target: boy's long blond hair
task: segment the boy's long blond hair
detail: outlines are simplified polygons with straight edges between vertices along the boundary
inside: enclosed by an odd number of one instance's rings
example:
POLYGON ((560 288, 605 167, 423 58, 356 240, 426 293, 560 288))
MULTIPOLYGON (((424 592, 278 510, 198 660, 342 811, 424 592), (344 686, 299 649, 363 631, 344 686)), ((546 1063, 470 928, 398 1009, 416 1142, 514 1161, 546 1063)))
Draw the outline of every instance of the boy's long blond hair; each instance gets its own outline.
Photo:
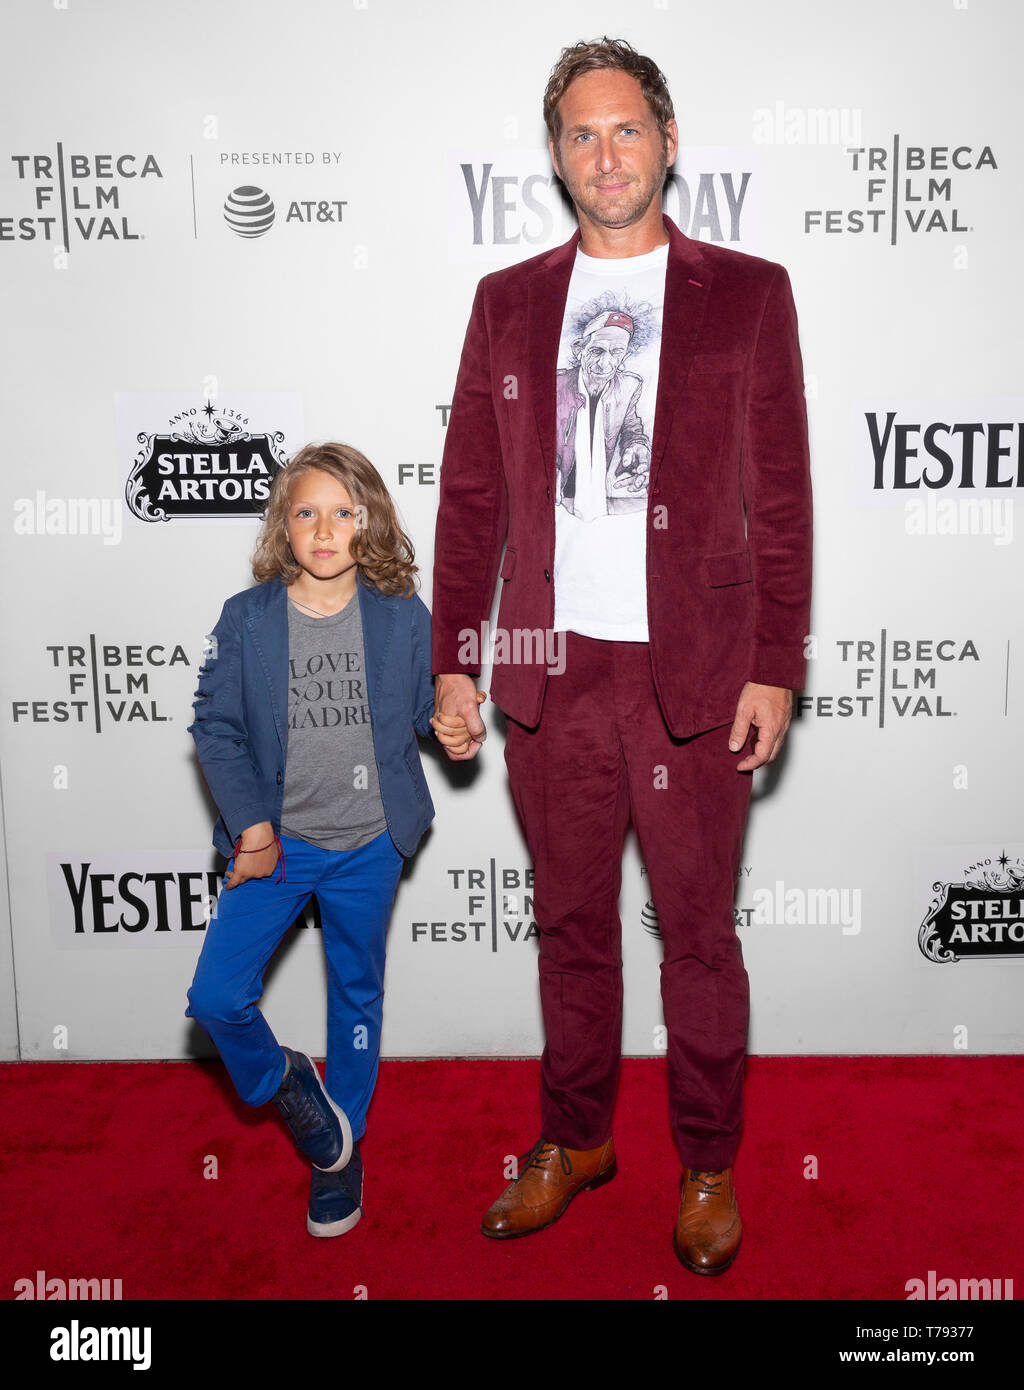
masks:
POLYGON ((358 517, 350 545, 350 554, 356 560, 360 574, 384 594, 409 597, 416 589, 413 545, 401 526, 394 503, 380 475, 364 455, 351 446, 334 442, 304 446, 275 478, 270 491, 266 513, 252 561, 253 574, 258 583, 278 578, 290 585, 302 571, 291 552, 285 526, 293 485, 300 477, 313 470, 323 471, 341 483, 349 494, 358 517))

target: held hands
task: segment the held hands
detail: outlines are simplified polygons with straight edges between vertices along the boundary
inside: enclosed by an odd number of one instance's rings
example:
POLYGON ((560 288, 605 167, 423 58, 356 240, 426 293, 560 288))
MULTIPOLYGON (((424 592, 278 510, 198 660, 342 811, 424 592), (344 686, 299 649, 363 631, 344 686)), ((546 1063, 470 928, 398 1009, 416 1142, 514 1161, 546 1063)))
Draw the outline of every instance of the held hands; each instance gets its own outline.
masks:
POLYGON ((747 772, 774 761, 781 750, 792 716, 793 692, 789 689, 748 682, 743 688, 738 702, 736 715, 729 737, 729 747, 732 752, 738 752, 747 740, 752 726, 756 729, 756 740, 753 752, 737 764, 737 771, 747 772))
POLYGON ((486 736, 486 730, 478 712, 478 706, 486 700, 486 692, 476 691, 472 677, 459 675, 438 675, 435 682, 435 713, 430 722, 449 759, 456 761, 465 761, 474 758, 486 736))
POLYGON ((248 880, 269 877, 278 865, 279 851, 273 827, 268 821, 250 827, 243 831, 238 843, 241 852, 235 854, 232 872, 225 881, 225 888, 231 889, 248 880))

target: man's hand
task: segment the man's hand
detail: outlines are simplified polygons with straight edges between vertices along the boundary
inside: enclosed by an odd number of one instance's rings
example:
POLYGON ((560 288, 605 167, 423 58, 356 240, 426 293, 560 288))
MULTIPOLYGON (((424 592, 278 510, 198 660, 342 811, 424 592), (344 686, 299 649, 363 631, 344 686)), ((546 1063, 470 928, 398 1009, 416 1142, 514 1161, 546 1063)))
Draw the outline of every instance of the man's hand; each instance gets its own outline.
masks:
POLYGON ((485 692, 477 692, 473 678, 462 674, 444 674, 435 677, 435 714, 431 722, 443 745, 447 756, 454 761, 465 761, 475 757, 486 736, 486 730, 478 711, 478 706, 486 697, 485 692), (442 738, 442 730, 447 734, 460 732, 463 724, 468 738, 452 746, 447 738, 442 738))
POLYGON ((756 728, 757 736, 753 753, 737 764, 737 771, 750 771, 775 760, 781 750, 792 716, 793 692, 789 689, 748 682, 743 688, 738 702, 736 716, 729 737, 729 749, 737 753, 747 740, 751 727, 756 728))
MULTIPOLYGON (((474 741, 470 736, 465 720, 459 715, 443 714, 432 717, 430 721, 439 741, 451 757, 466 754, 474 741)), ((475 698, 479 705, 487 699, 486 692, 476 692, 475 698)))
POLYGON ((250 827, 243 831, 240 840, 240 847, 243 853, 236 854, 231 874, 225 881, 225 888, 231 889, 248 880, 269 877, 274 871, 278 862, 279 852, 272 823, 264 822, 250 827), (260 852, 243 852, 248 850, 254 850, 260 852))

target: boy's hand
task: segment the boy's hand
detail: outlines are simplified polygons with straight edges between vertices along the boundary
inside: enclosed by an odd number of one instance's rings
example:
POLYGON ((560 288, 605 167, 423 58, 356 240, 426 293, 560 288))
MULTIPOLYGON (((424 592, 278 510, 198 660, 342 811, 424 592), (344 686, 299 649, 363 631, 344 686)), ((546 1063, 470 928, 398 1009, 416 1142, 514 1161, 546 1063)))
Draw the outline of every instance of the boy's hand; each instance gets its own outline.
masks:
POLYGON ((248 880, 269 877, 277 867, 279 852, 272 824, 266 821, 243 830, 240 840, 241 853, 235 855, 232 871, 225 881, 225 888, 231 889, 248 880), (243 852, 253 849, 260 852, 243 852))
MULTIPOLYGON (((437 712, 430 721, 439 741, 445 749, 449 757, 458 758, 466 756, 475 743, 479 747, 479 740, 470 735, 466 719, 461 714, 447 714, 437 712)), ((475 698, 478 706, 486 700, 486 692, 476 691, 475 698)))

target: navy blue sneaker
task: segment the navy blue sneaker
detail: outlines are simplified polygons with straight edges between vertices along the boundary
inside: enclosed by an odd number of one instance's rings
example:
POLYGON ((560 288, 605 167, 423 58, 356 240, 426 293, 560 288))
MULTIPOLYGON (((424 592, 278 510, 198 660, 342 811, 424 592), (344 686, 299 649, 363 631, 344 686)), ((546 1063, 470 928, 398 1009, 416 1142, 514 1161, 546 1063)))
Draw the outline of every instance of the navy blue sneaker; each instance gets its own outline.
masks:
POLYGON ((310 1198, 307 1219, 307 1231, 315 1237, 333 1237, 349 1231, 357 1224, 362 1215, 363 1166, 358 1144, 355 1143, 349 1164, 342 1172, 326 1173, 314 1169, 312 1173, 310 1198))
POLYGON ((327 1093, 314 1062, 306 1055, 283 1047, 291 1065, 281 1086, 272 1099, 287 1123, 302 1155, 318 1169, 334 1173, 349 1164, 352 1152, 352 1134, 348 1118, 327 1093))

